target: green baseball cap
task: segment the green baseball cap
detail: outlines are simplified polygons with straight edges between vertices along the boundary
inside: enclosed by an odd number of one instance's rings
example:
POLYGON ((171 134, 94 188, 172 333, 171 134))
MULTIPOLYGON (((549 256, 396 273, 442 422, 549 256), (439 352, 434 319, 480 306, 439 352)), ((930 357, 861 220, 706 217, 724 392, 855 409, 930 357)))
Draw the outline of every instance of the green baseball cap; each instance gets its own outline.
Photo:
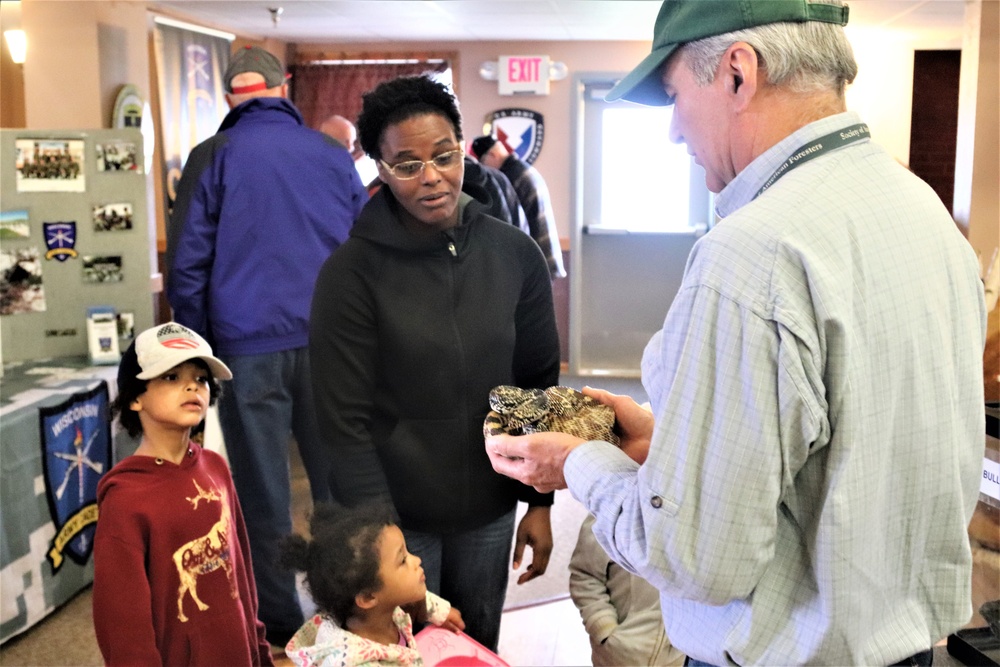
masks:
POLYGON ((849 12, 847 7, 803 0, 664 0, 654 25, 652 52, 610 91, 604 99, 609 102, 621 99, 650 106, 668 106, 670 102, 662 87, 661 66, 682 44, 712 36, 771 23, 817 21, 846 26, 849 12))

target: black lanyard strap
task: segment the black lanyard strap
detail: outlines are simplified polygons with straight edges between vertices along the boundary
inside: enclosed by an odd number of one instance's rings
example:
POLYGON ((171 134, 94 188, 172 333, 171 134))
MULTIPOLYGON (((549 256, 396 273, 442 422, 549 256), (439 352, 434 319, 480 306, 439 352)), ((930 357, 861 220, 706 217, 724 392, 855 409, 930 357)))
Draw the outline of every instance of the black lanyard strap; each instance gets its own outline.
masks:
POLYGON ((781 165, 780 165, 753 197, 756 198, 783 176, 793 169, 808 161, 841 147, 861 140, 870 138, 870 131, 867 124, 859 123, 826 135, 800 147, 781 165))

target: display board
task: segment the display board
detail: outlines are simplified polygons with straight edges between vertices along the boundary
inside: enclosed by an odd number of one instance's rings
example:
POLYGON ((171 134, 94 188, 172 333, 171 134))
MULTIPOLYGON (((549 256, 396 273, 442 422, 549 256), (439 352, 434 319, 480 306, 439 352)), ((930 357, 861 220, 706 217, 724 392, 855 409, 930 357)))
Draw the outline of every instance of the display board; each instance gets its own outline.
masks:
POLYGON ((87 310, 109 306, 118 314, 118 332, 123 349, 133 334, 153 325, 153 302, 151 290, 151 235, 148 221, 142 135, 138 129, 71 131, 0 129, 0 357, 4 363, 45 358, 88 354, 87 310))

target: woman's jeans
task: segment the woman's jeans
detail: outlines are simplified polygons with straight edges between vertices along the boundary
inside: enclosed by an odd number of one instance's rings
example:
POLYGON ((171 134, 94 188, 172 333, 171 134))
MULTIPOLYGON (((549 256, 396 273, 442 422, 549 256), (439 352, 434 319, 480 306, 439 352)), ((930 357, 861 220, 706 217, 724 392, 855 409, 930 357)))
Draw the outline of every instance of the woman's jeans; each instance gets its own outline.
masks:
POLYGON ((514 531, 515 509, 482 527, 458 533, 442 534, 403 530, 408 551, 422 559, 428 589, 448 601, 459 610, 466 625, 466 634, 493 651, 497 650, 500 623, 511 564, 510 560, 514 531))

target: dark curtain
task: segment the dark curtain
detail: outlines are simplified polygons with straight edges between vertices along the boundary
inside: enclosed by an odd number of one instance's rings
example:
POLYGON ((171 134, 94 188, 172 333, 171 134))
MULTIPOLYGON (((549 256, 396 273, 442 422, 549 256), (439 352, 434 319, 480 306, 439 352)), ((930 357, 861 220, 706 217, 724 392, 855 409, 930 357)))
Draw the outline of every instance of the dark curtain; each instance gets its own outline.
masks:
POLYGON ((449 66, 449 62, 433 63, 422 62, 410 64, 313 64, 293 65, 290 69, 291 75, 291 99, 302 114, 307 127, 317 128, 329 115, 338 114, 356 123, 362 104, 362 95, 376 87, 379 83, 401 76, 412 76, 430 72, 444 72, 449 66))

